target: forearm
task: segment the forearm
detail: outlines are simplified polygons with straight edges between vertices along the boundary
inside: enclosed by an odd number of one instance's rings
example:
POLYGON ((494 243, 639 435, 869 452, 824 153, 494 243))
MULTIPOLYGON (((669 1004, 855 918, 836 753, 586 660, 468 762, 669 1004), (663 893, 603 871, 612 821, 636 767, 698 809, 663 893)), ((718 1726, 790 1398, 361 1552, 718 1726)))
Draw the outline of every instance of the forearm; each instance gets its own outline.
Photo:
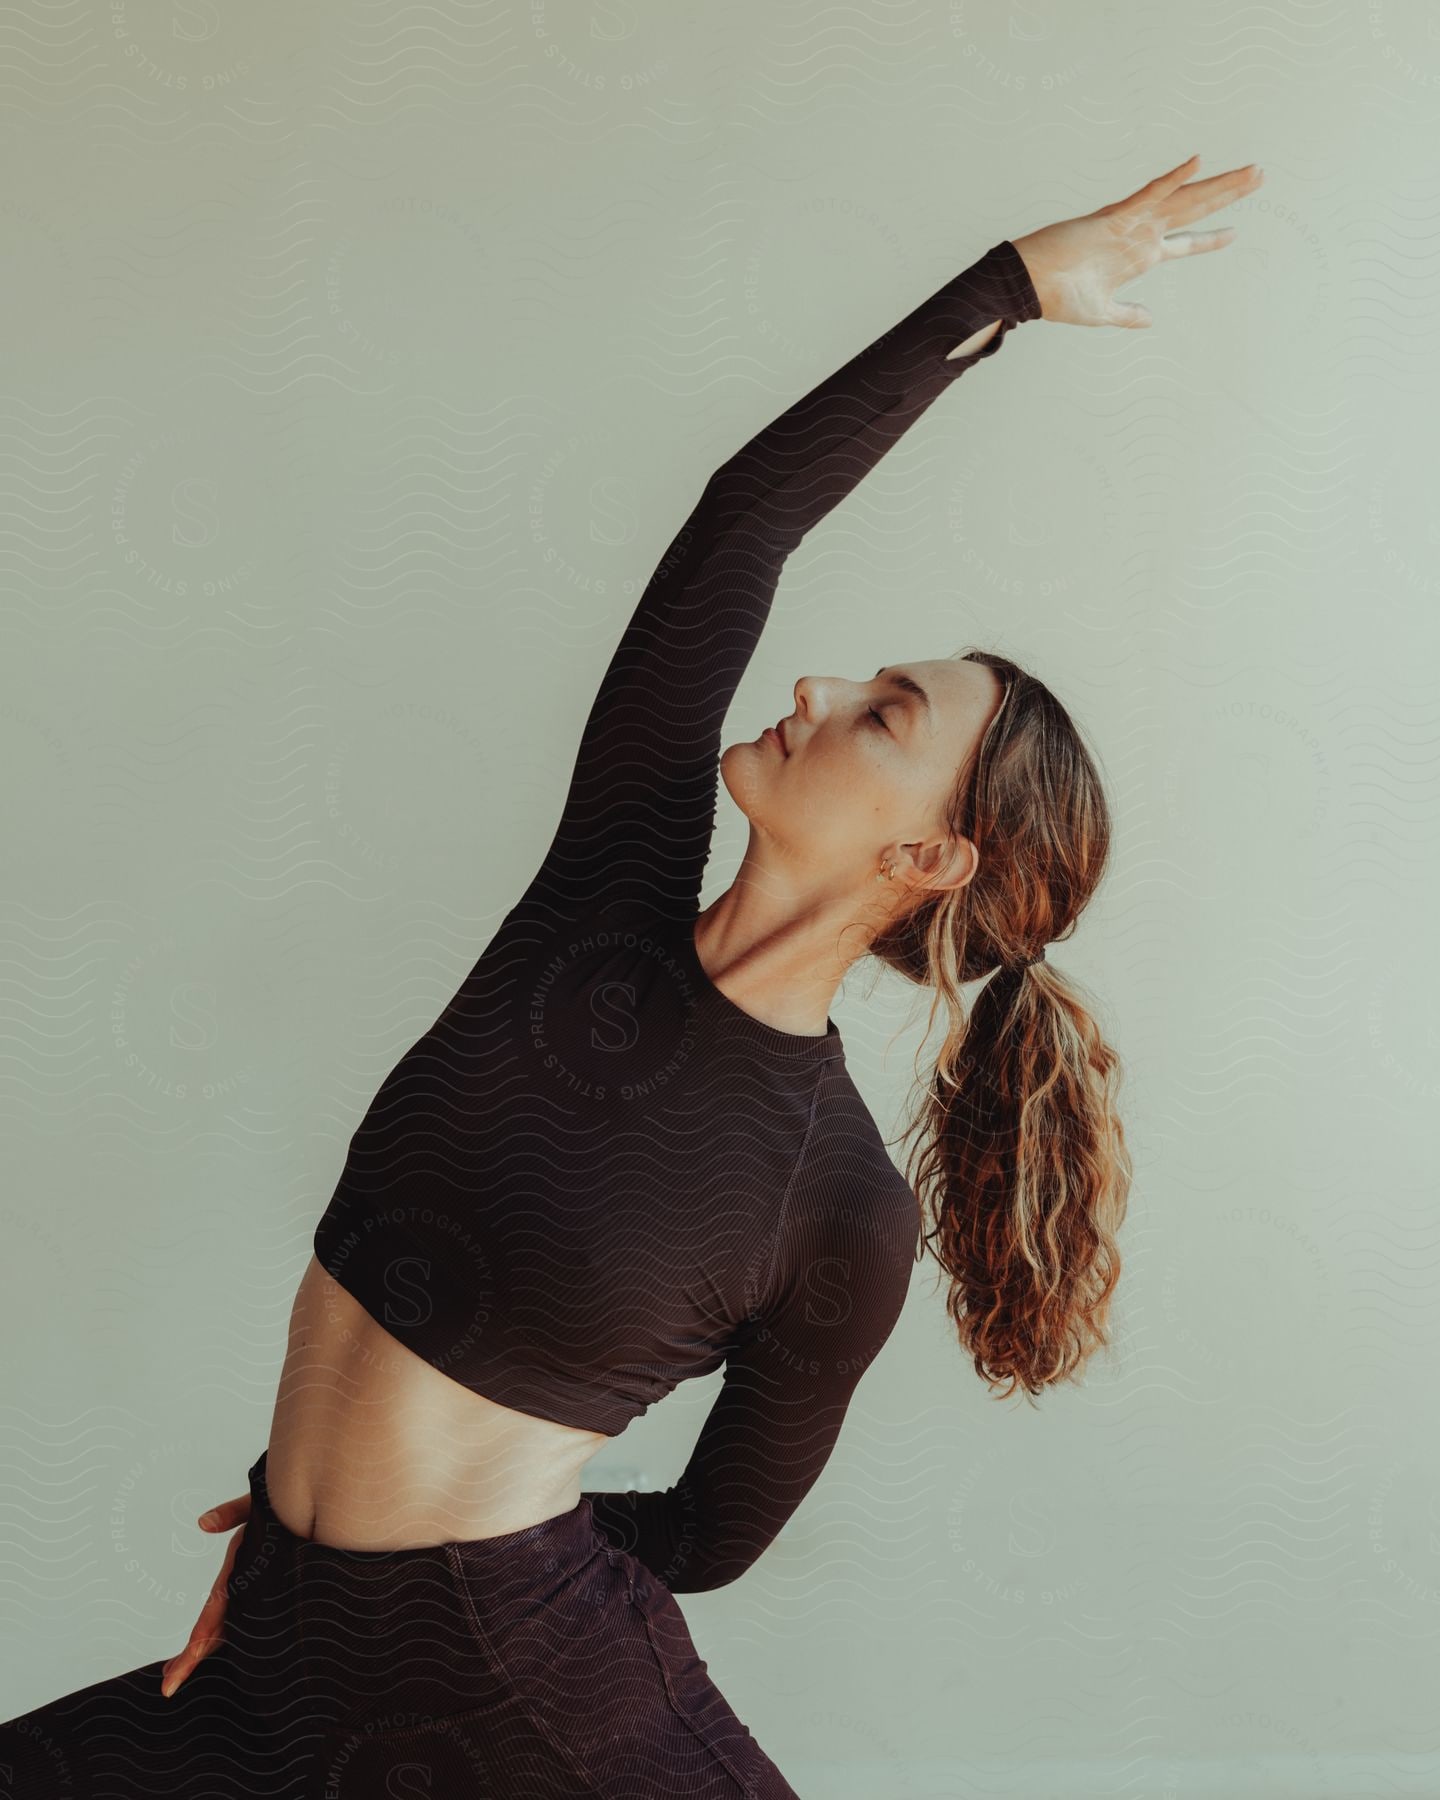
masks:
POLYGON ((663 1492, 613 1492, 585 1491, 581 1497, 591 1502, 595 1526, 614 1547, 635 1556, 662 1584, 676 1592, 689 1591, 682 1571, 696 1572, 694 1553, 699 1535, 692 1505, 687 1507, 684 1483, 663 1492))
POLYGON ((581 736, 562 816, 544 860, 521 900, 572 913, 634 898, 678 917, 697 902, 713 824, 721 730, 727 711, 765 625, 785 560, 807 531, 844 498, 946 387, 998 348, 1009 324, 1035 315, 1029 277, 1008 242, 991 250, 781 414, 716 469, 647 583, 612 656, 581 736))
POLYGON ((793 404, 734 453, 711 477, 708 489, 716 522, 728 525, 750 513, 763 534, 779 532, 787 550, 854 488, 942 393, 980 359, 994 354, 1012 326, 1040 316, 1039 302, 1024 263, 1008 240, 1001 240, 793 404))

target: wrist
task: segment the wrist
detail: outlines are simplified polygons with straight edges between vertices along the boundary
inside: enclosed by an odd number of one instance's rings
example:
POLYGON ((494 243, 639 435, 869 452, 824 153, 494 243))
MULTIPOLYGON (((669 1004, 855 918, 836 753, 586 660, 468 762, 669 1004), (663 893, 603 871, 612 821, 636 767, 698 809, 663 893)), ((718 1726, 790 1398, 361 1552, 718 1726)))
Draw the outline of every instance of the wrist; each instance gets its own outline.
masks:
POLYGON ((1033 292, 1033 308, 1030 316, 1044 318, 1053 316, 1053 307, 1046 306, 1050 291, 1049 278, 1045 268, 1043 253, 1037 247, 1033 233, 1009 241, 1023 269, 1033 292))
POLYGON ((947 353, 946 361, 973 354, 989 343, 1001 328, 1002 320, 997 317, 947 353))

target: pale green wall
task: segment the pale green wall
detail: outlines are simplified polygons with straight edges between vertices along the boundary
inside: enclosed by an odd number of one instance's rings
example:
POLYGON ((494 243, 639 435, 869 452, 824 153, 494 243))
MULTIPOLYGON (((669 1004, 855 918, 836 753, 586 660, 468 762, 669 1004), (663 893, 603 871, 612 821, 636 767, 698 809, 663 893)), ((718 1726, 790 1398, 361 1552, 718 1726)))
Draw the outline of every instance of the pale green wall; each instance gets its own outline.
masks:
MULTIPOLYGON (((744 1582, 684 1604, 715 1679, 806 1796, 1117 1795, 1136 1800, 1433 1794, 1440 1551, 1434 1440, 1437 767, 1435 165, 1440 36, 1420 0, 1306 9, 673 4, 210 5, 21 9, 0 34, 6 94, 3 684, 0 1097, 7 1133, 1 1416, 5 1715, 179 1647, 219 1554, 189 1521, 235 1491, 265 1438, 291 1294, 354 1126, 388 1067, 442 1007, 549 840, 583 713, 639 587, 718 461, 995 240, 1116 199, 1198 148, 1204 174, 1258 159, 1268 170, 1231 250, 1145 278, 1149 333, 1028 325, 957 387, 790 561, 766 640, 737 698, 730 738, 779 716, 796 678, 985 644, 1027 661, 1079 715, 1108 767, 1118 824, 1114 876, 1057 964, 1086 985, 1128 1069, 1124 1106, 1137 1164, 1114 1360, 1034 1411, 991 1401, 954 1345, 928 1276, 870 1376, 823 1483, 744 1582)), ((902 993, 854 979, 835 1014, 882 1126, 900 1118, 917 1026, 902 993)), ((663 1484, 677 1469, 716 1382, 677 1392, 586 1475, 663 1484)), ((707 898, 726 882, 744 838, 725 801, 707 898)))

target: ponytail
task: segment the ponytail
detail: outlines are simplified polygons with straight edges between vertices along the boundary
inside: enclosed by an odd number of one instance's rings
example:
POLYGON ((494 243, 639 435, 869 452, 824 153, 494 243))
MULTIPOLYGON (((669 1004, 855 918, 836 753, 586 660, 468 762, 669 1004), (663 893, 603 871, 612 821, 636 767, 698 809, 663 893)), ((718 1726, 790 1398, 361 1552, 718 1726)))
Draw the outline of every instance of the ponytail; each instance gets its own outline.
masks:
POLYGON ((940 1010, 949 1018, 939 1056, 904 1136, 914 1139, 906 1171, 925 1218, 923 1244, 949 1278, 947 1309, 979 1375, 1004 1397, 1075 1379, 1089 1358, 1104 1345, 1121 1264, 1117 1240, 1134 1174, 1116 1104, 1122 1068, 1076 986, 1053 962, 1025 948, 1067 935, 1104 875, 1110 844, 1110 818, 1096 766, 1069 716, 1046 688, 1006 659, 972 651, 1002 682, 1001 700, 952 799, 950 826, 977 845, 979 867, 966 885, 929 895, 875 938, 869 953, 932 993, 931 1024, 940 1010), (962 985, 988 976, 968 1011, 962 985))

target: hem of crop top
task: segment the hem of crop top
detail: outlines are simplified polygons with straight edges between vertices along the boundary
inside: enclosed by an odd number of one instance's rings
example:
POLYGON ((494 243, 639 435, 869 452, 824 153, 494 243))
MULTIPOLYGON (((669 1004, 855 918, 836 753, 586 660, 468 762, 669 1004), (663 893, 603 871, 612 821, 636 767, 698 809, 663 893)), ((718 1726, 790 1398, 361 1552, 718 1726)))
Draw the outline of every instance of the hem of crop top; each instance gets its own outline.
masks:
POLYGON ((745 1010, 719 989, 707 973, 701 960, 694 936, 698 914, 673 927, 671 936, 693 978, 702 1003, 713 1016, 750 1043, 797 1060, 824 1061, 844 1056, 843 1040, 834 1019, 827 1016, 827 1031, 824 1035, 788 1032, 771 1025, 745 1010))
MULTIPOLYGON (((550 1403, 548 1408, 536 1404, 518 1405, 502 1395, 503 1381, 482 1387, 454 1375, 426 1357, 422 1351, 398 1338, 370 1307, 363 1294, 355 1292, 340 1275, 332 1274, 316 1247, 316 1259, 328 1274, 390 1339, 463 1390, 511 1412, 580 1431, 600 1433, 608 1438, 618 1437, 635 1420, 655 1404, 655 1400, 644 1400, 635 1405, 609 1390, 589 1389, 582 1394, 577 1391, 573 1409, 562 1400, 550 1403), (597 1411, 604 1415, 605 1423, 597 1423, 594 1416, 597 1411), (590 1417, 575 1416, 588 1410, 590 1417)), ((319 1237, 324 1217, 316 1227, 315 1238, 319 1237)))

